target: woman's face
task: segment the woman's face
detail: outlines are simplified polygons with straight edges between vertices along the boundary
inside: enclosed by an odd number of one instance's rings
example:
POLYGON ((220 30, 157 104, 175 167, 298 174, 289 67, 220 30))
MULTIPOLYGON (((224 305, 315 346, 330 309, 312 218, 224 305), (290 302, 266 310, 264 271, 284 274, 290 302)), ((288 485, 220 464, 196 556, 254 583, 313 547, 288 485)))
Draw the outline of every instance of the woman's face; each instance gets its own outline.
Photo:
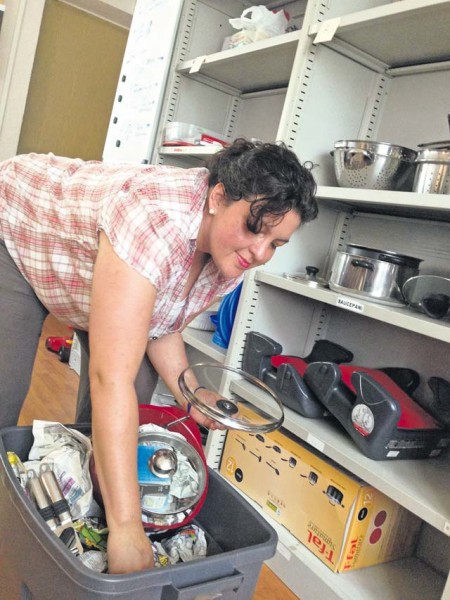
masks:
POLYGON ((251 203, 245 200, 228 202, 224 195, 222 184, 218 184, 212 190, 209 197, 209 209, 214 211, 213 215, 206 214, 208 225, 203 241, 199 236, 199 249, 209 253, 220 271, 227 278, 239 277, 247 270, 264 264, 271 258, 277 248, 287 243, 294 232, 300 225, 300 217, 297 212, 291 211, 282 218, 271 219, 270 214, 265 218, 261 231, 255 234, 248 229, 247 222, 250 213, 251 203), (201 241, 206 242, 207 247, 201 247, 201 241))

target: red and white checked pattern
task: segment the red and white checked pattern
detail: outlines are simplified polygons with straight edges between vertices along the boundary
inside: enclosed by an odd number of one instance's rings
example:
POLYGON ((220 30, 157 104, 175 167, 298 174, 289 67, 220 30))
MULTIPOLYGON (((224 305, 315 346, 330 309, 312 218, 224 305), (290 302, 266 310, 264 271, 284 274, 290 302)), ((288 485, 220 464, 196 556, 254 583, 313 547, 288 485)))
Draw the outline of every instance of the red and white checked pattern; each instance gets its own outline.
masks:
POLYGON ((185 321, 200 312, 216 298, 232 290, 239 281, 223 279, 212 261, 208 262, 186 301, 182 301, 181 295, 191 264, 207 192, 207 170, 143 165, 120 165, 28 153, 0 163, 0 235, 21 272, 31 285, 42 302, 55 317, 72 326, 88 330, 92 275, 98 247, 98 230, 104 230, 118 256, 150 281, 158 291, 149 337, 157 337, 181 328, 185 321))

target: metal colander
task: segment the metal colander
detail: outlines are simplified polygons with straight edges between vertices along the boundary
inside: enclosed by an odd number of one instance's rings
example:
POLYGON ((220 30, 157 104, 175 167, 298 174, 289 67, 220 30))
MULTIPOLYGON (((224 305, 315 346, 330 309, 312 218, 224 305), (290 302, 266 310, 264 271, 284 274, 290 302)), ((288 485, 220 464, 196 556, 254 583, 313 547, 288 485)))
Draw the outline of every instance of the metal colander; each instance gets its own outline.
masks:
POLYGON ((407 191, 411 190, 414 175, 417 152, 404 147, 387 143, 358 140, 340 140, 335 143, 335 148, 332 154, 334 158, 334 166, 338 185, 343 187, 384 190, 400 190, 407 191))

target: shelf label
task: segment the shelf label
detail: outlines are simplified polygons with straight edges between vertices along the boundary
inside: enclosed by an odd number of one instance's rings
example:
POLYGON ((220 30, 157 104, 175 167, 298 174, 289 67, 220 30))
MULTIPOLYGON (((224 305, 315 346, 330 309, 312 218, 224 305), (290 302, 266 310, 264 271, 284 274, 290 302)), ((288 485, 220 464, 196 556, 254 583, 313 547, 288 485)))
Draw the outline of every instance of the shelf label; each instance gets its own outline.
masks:
POLYGON ((195 58, 191 67, 189 70, 190 74, 199 72, 202 65, 206 60, 208 56, 202 55, 204 56, 199 56, 195 58))
POLYGON ((341 19, 339 18, 328 19, 319 25, 319 29, 314 39, 313 44, 316 44, 328 42, 332 40, 340 23, 341 19))
POLYGON ((354 300, 353 298, 342 296, 338 296, 336 302, 336 306, 353 312, 360 313, 364 313, 364 304, 354 300))

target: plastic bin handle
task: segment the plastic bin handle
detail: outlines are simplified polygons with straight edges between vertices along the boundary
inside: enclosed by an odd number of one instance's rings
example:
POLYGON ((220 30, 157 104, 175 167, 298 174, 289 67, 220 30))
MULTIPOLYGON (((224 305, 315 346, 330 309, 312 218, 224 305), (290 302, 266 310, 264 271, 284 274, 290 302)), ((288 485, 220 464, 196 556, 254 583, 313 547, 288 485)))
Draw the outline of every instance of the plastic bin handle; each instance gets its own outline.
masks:
POLYGON ((238 591, 244 579, 244 575, 238 572, 231 576, 221 578, 191 586, 188 586, 181 589, 172 584, 164 589, 165 593, 162 595, 163 600, 196 600, 200 598, 203 600, 219 600, 226 593, 226 598, 231 598, 230 593, 233 593, 237 596, 238 591))

